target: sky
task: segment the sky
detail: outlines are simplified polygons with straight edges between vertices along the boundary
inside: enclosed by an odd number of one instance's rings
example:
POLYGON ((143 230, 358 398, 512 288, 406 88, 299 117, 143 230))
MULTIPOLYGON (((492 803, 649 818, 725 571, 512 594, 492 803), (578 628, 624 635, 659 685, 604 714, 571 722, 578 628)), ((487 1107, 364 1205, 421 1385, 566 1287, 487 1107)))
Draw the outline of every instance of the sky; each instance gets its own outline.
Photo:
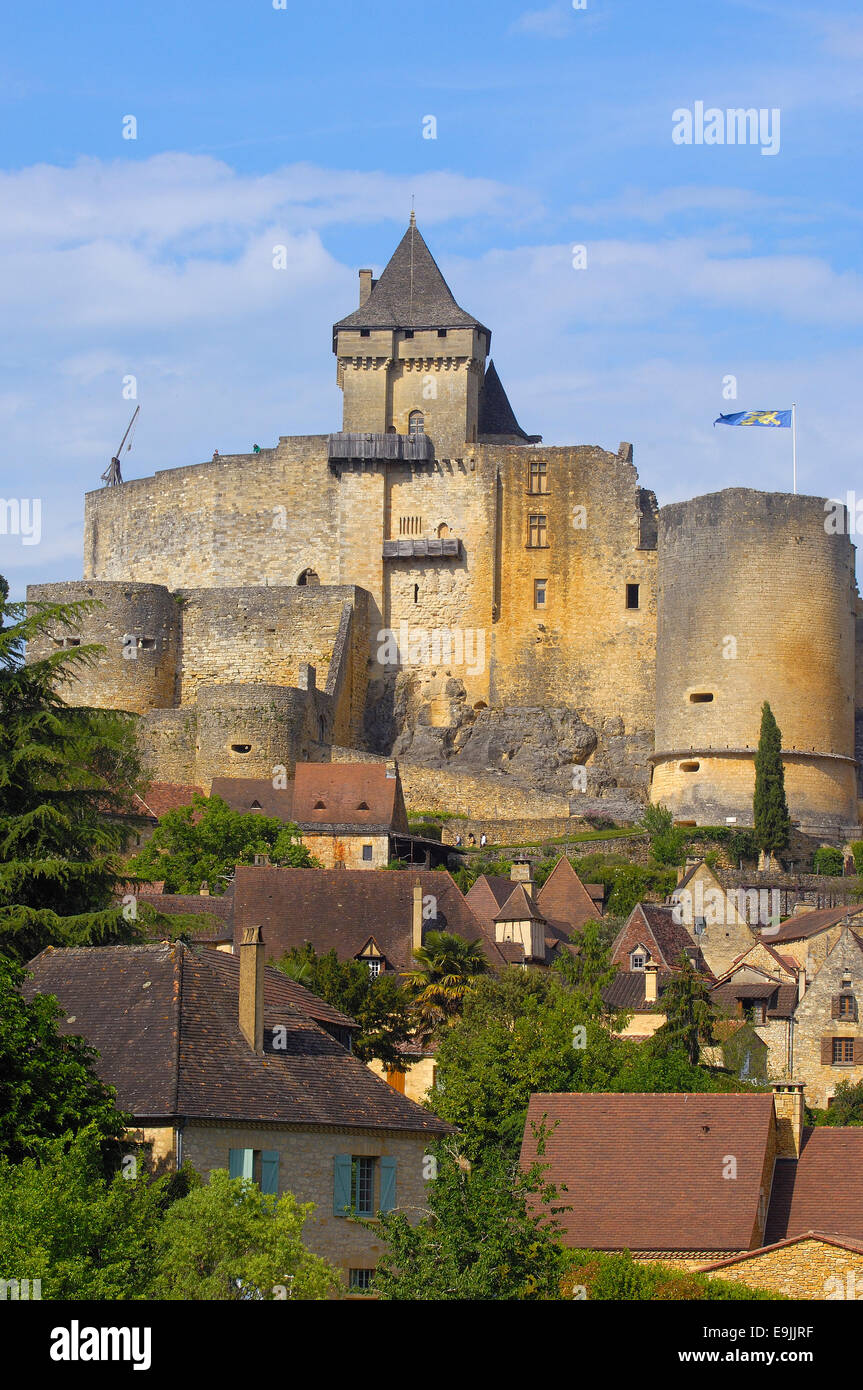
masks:
POLYGON ((551 444, 632 444, 640 479, 664 503, 729 486, 791 490, 790 431, 713 427, 720 412, 797 407, 799 491, 825 497, 863 496, 858 402, 863 378, 860 126, 863 119, 863 13, 855 3, 827 0, 823 8, 770 0, 552 0, 457 0, 301 4, 296 0, 152 0, 144 7, 90 0, 7 3, 0 63, 0 497, 29 519, 14 535, 14 509, 0 506, 0 569, 19 598, 28 583, 81 577, 84 492, 97 488, 137 403, 142 408, 122 470, 127 479, 275 443, 280 435, 327 433, 342 425, 330 326, 357 305, 359 267, 380 272, 405 230, 413 198, 419 227, 461 306, 492 329, 492 355, 522 427, 551 444), (736 107, 764 114, 751 142, 714 142, 736 107))

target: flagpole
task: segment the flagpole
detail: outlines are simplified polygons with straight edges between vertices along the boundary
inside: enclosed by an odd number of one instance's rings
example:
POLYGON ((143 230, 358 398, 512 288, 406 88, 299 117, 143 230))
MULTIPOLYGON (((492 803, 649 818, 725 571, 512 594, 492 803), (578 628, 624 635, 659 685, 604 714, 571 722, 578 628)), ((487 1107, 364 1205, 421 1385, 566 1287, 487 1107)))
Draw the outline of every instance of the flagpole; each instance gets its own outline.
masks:
POLYGON ((797 494, 797 444, 796 421, 796 403, 793 403, 791 413, 792 435, 792 452, 793 474, 793 493, 797 494))

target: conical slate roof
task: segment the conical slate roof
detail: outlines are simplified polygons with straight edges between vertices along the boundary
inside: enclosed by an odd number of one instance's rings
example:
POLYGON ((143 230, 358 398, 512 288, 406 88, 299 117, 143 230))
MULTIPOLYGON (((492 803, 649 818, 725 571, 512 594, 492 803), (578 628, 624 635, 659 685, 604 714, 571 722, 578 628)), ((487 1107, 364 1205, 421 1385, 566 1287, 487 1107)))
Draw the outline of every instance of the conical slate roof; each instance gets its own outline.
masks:
POLYGON ((490 335, 490 331, 457 304, 444 278, 412 218, 410 225, 364 304, 334 325, 334 332, 341 327, 403 329, 478 327, 490 335))

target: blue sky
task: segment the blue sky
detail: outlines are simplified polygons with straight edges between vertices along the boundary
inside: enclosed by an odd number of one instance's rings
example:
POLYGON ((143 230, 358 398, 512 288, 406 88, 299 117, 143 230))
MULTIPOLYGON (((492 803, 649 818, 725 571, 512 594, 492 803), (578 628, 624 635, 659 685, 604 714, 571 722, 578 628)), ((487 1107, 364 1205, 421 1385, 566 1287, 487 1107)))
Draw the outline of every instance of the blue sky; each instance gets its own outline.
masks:
POLYGON ((83 493, 98 483, 131 413, 122 379, 134 373, 142 415, 123 471, 128 478, 275 441, 279 434, 328 432, 341 424, 329 327, 356 305, 358 266, 382 267, 401 235, 415 194, 418 223, 461 304, 493 329, 492 353, 523 427, 553 443, 633 444, 641 481, 666 502, 729 485, 790 488, 789 432, 712 429, 720 410, 799 407, 800 491, 838 497, 862 488, 857 404, 863 375, 860 128, 863 117, 863 14, 850 2, 816 8, 761 0, 598 0, 525 3, 341 4, 230 0, 140 6, 48 3, 8 6, 0 82, 0 496, 43 499, 40 544, 0 534, 0 567, 19 596, 27 582, 80 576, 83 493), (672 112, 700 103, 780 111, 779 153, 765 156, 758 145, 678 145, 672 139, 672 112), (287 246, 287 269, 273 269, 272 247, 287 246), (124 116, 136 116, 137 140, 122 139, 124 116), (722 398, 723 378, 737 377, 737 399, 722 398), (423 139, 423 117, 436 117, 437 139, 423 139), (574 245, 586 247, 586 269, 572 268, 574 245))

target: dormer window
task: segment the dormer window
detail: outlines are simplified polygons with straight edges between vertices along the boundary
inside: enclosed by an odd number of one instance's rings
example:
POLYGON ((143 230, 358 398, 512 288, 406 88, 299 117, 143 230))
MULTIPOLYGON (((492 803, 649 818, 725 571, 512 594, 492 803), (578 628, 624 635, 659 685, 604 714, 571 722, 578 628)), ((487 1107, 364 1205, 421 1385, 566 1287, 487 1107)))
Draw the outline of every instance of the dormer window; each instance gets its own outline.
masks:
POLYGON ((314 808, 316 810, 321 810, 326 809, 325 804, 323 801, 320 800, 315 803, 314 808))
POLYGON ((424 413, 415 409, 415 411, 410 412, 408 422, 408 432, 410 436, 415 436, 424 433, 424 413))
POLYGON ((357 810, 364 811, 368 811, 370 806, 364 801, 357 806, 357 810))
POLYGON ((637 946, 630 954, 630 971, 642 971, 645 969, 648 957, 647 949, 642 946, 637 946))

